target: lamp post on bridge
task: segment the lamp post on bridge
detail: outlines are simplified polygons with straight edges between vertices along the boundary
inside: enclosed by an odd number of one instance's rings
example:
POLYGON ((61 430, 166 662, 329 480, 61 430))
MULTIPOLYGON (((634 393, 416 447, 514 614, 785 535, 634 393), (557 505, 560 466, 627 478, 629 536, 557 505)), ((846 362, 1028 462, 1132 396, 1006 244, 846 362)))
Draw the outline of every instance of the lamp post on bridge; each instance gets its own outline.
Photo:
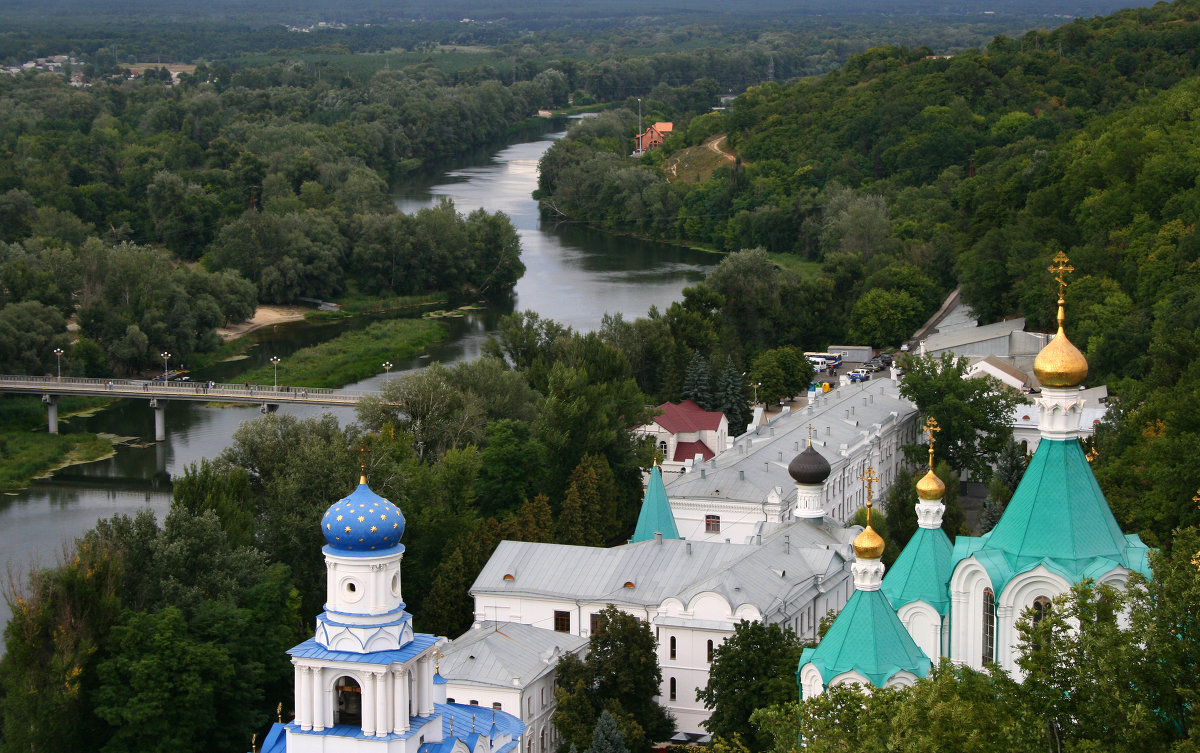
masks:
POLYGON ((61 382, 61 357, 64 352, 61 348, 55 348, 52 352, 56 355, 57 363, 57 380, 61 382))
POLYGON ((272 356, 269 361, 273 364, 274 370, 274 389, 277 390, 278 386, 278 382, 277 375, 278 365, 281 359, 276 356, 272 356))
POLYGON ((165 351, 160 354, 164 362, 163 380, 165 384, 168 380, 168 364, 171 354, 165 351))
POLYGON ((385 386, 389 383, 390 377, 390 371, 393 367, 393 365, 390 361, 388 362, 384 362, 382 365, 385 370, 385 386))

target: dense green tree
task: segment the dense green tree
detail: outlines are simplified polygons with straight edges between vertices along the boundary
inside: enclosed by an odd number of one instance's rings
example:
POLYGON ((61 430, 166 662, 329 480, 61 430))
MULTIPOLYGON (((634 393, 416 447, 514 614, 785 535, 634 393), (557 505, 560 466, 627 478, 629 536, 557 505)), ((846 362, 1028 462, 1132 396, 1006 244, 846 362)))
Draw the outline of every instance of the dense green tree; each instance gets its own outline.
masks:
POLYGON ((621 726, 622 716, 629 720, 622 729, 629 751, 646 751, 653 742, 668 739, 674 731, 674 721, 668 712, 654 700, 659 694, 662 677, 656 656, 656 642, 648 624, 610 605, 599 614, 600 628, 589 637, 588 652, 585 660, 569 655, 560 660, 557 669, 558 686, 555 690, 556 708, 553 721, 564 737, 559 746, 563 752, 573 745, 583 750, 589 745, 592 731, 602 711, 608 710, 621 726), (632 738, 630 730, 641 733, 632 738))
POLYGON ((851 310, 850 327, 850 336, 855 341, 878 347, 893 347, 909 337, 917 330, 926 315, 920 302, 905 290, 893 291, 876 288, 867 291, 854 304, 851 310))
POLYGON ((591 745, 587 753, 630 753, 625 745, 624 737, 613 715, 609 711, 603 710, 598 718, 593 732, 591 745))
POLYGON ((66 349, 69 345, 64 318, 58 310, 34 301, 12 303, 0 308, 0 372, 11 374, 43 375, 56 373, 57 361, 53 351, 57 348, 66 349))
POLYGON ((784 703, 796 695, 794 676, 803 645, 791 630, 777 624, 766 624, 742 620, 736 626, 733 634, 715 648, 706 686, 697 691, 697 697, 712 713, 703 726, 715 737, 732 739, 739 734, 756 749, 766 748, 768 740, 751 734, 750 716, 755 709, 765 706, 784 703))
POLYGON ((906 468, 899 468, 894 481, 888 491, 883 506, 883 511, 886 516, 890 533, 889 544, 894 541, 898 551, 902 551, 917 529, 916 505, 918 500, 916 493, 916 480, 925 473, 920 471, 919 475, 911 472, 906 468))
POLYGON ((1024 401, 1023 397, 1003 386, 991 377, 966 377, 968 361, 948 353, 940 357, 910 355, 902 361, 907 373, 901 384, 901 394, 915 403, 922 414, 935 418, 941 430, 938 436, 938 456, 959 472, 969 471, 979 477, 987 477, 991 462, 1011 441, 1011 416, 1013 409, 1024 401))
POLYGON ((751 419, 742 372, 737 369, 731 357, 727 357, 725 365, 720 375, 717 392, 718 404, 716 408, 726 416, 729 426, 730 434, 735 437, 745 431, 751 419))
POLYGON ((711 370, 707 359, 701 353, 696 352, 689 363, 684 381, 682 397, 695 402, 702 408, 706 410, 712 410, 715 403, 711 380, 711 370))

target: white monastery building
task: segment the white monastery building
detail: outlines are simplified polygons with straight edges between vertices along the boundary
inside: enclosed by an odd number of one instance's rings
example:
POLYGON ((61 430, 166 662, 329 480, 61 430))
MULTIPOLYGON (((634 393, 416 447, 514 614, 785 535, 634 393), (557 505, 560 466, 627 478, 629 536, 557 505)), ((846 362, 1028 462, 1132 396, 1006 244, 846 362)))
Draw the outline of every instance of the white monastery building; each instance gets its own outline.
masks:
POLYGON ((917 412, 915 406, 900 395, 898 381, 879 377, 856 385, 844 385, 828 393, 810 391, 808 405, 795 412, 786 410, 768 424, 736 438, 730 449, 673 477, 663 468, 672 511, 680 536, 691 541, 751 542, 771 524, 787 523, 795 519, 796 491, 787 472, 788 462, 810 442, 831 465, 830 477, 821 490, 821 510, 839 524, 847 523, 866 502, 859 478, 872 463, 881 479, 880 493, 886 493, 904 462, 902 446, 917 441, 917 412))

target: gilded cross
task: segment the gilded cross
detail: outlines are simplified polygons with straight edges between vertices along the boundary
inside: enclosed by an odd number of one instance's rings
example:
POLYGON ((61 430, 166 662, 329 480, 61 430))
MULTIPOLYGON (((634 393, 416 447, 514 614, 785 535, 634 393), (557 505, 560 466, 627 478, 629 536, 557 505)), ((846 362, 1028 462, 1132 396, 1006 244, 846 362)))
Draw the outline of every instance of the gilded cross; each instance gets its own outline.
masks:
POLYGON ((437 648, 433 654, 435 661, 435 673, 440 673, 440 659, 446 655, 440 651, 440 648, 437 648))
POLYGON ((934 417, 929 416, 924 426, 928 439, 929 467, 931 471, 933 468, 933 460, 935 440, 935 433, 942 430, 934 417))
POLYGON ((872 504, 873 494, 873 484, 879 481, 879 477, 875 474, 871 465, 868 465, 864 474, 864 475, 859 478, 867 485, 867 507, 870 508, 872 504))
POLYGON ((867 517, 867 527, 870 527, 870 515, 872 506, 873 490, 873 484, 880 479, 874 472, 872 467, 869 463, 865 472, 859 479, 867 485, 867 499, 866 503, 867 517))
POLYGON ((812 437, 814 428, 810 423, 807 427, 808 433, 808 446, 811 447, 812 445, 812 437))
POLYGON ((1074 267, 1068 264, 1069 259, 1064 252, 1060 250, 1053 259, 1053 263, 1048 269, 1054 276, 1059 285, 1059 299, 1064 297, 1067 284, 1064 275, 1074 271, 1074 267))

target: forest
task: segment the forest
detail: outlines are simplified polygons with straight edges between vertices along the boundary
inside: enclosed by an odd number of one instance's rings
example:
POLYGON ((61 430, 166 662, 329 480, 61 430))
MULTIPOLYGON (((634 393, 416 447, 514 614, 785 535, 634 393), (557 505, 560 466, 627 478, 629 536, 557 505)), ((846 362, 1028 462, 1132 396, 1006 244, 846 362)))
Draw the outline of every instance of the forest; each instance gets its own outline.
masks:
MULTIPOLYGON (((630 432, 657 401, 687 397, 743 415, 752 381, 780 395, 796 391, 797 353, 849 337, 883 347, 898 345, 956 285, 985 321, 1019 313, 1045 331, 1056 292, 1044 267, 1062 249, 1078 271, 1067 293, 1068 331, 1112 396, 1109 418, 1096 430, 1094 470, 1122 526, 1160 549, 1166 564, 1189 563, 1200 513, 1193 501, 1200 393, 1200 296, 1195 102, 1200 88, 1200 5, 1181 0, 1042 30, 995 36, 949 57, 915 44, 810 46, 795 29, 757 34, 755 44, 687 50, 684 36, 646 54, 612 55, 619 34, 601 38, 594 57, 562 58, 568 28, 516 66, 472 65, 428 47, 425 62, 389 69, 382 57, 353 69, 276 50, 272 61, 206 60, 171 84, 161 75, 127 78, 105 44, 80 53, 88 87, 45 72, 0 77, 0 369, 46 374, 52 347, 70 348, 71 374, 138 369, 157 350, 204 352, 217 325, 242 318, 259 302, 356 293, 382 296, 443 290, 474 297, 509 289, 520 275, 519 245, 507 217, 440 206, 409 217, 391 208, 389 183, 430 160, 497 140, 537 111, 592 101, 605 111, 577 127, 544 158, 539 193, 550 217, 729 252, 684 298, 632 320, 611 316, 596 333, 579 333, 525 311, 505 320, 479 360, 390 381, 383 400, 364 402, 354 424, 273 415, 242 425, 229 449, 176 479, 170 514, 107 520, 76 542, 69 558, 9 590, 13 611, 0 664, 1 750, 240 750, 291 691, 285 648, 302 639, 324 600, 319 513, 353 488, 362 461, 373 488, 408 516, 405 598, 420 630, 455 636, 471 622, 470 582, 501 539, 616 545, 632 528, 651 451, 630 432), (664 148, 631 159, 638 96, 646 117, 677 123, 664 148), (735 159, 706 176, 678 178, 680 160, 718 138, 735 159), (724 110, 712 111, 716 96, 732 85, 750 86, 724 110), (69 316, 81 325, 78 340, 65 334, 69 316)), ((843 724, 842 712, 867 702, 839 697, 811 722, 837 742, 839 726, 863 735, 911 728, 843 724)), ((1194 572, 1176 567, 1169 602, 1195 620, 1194 572)), ((1112 633, 1088 648, 1106 661, 1127 660, 1134 648, 1112 633)), ((971 703, 1009 685, 973 678, 971 703)), ((1063 697, 1064 677, 1049 677, 1040 700, 1063 697)), ((867 719, 890 717, 889 696, 880 696, 867 719)), ((1063 725, 1084 706, 1061 706, 1053 723, 1063 725)), ((1164 750, 1186 727, 1154 740, 1164 750)))

